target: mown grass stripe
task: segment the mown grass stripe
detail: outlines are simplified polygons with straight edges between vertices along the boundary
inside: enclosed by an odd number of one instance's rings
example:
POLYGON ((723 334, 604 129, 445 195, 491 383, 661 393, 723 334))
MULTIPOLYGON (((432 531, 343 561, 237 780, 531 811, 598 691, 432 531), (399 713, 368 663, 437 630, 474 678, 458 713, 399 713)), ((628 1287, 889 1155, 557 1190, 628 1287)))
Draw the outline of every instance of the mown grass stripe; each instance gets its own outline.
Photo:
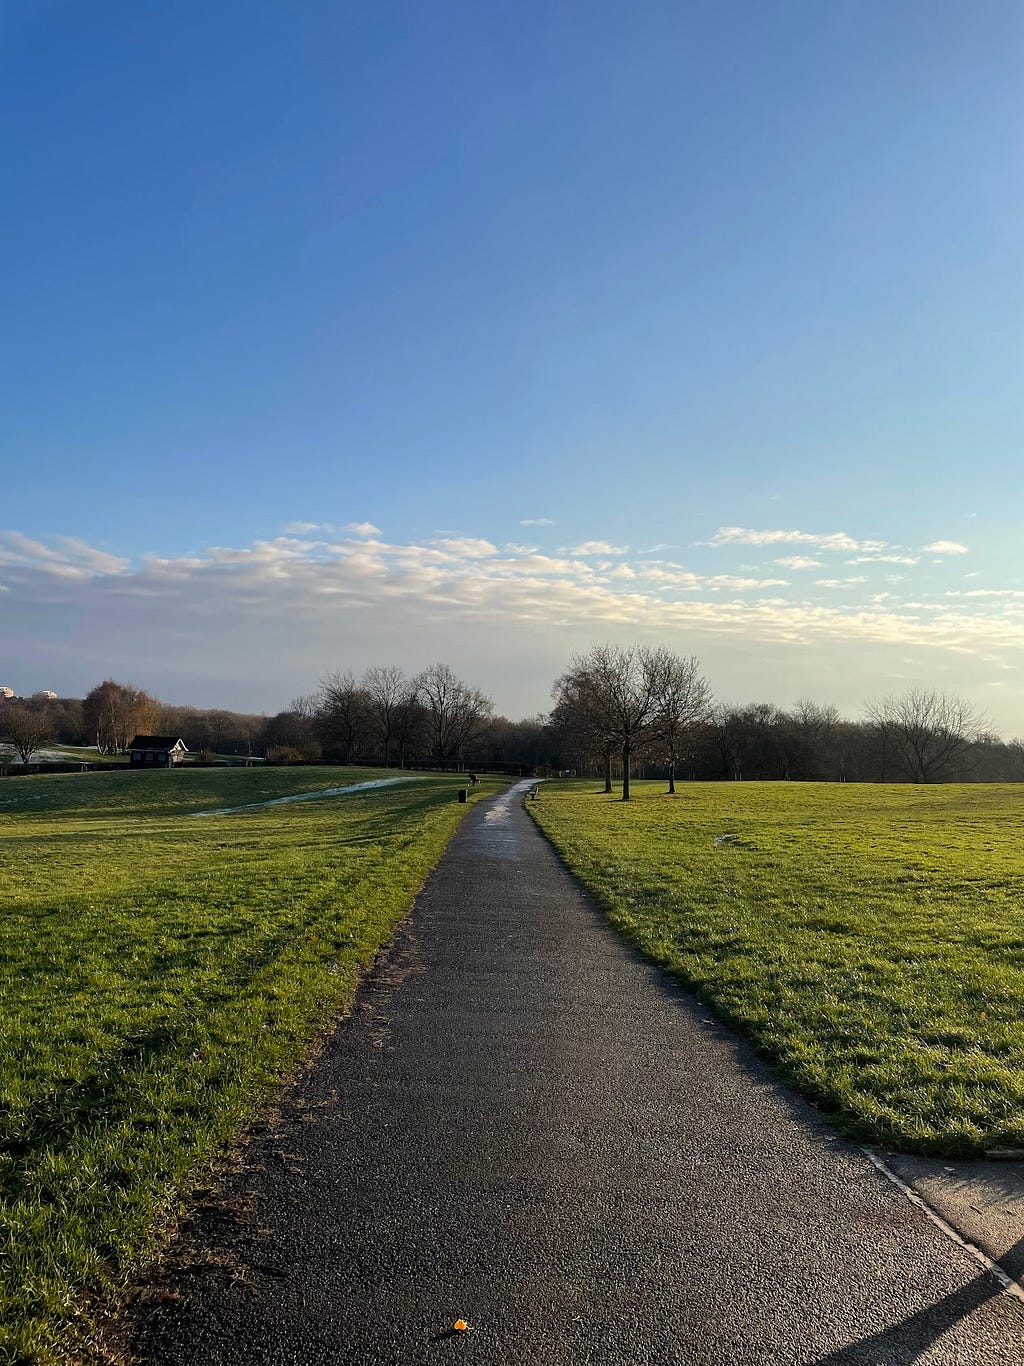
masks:
POLYGON ((981 1155, 985 1149, 1024 1146, 1024 1036, 1019 1005, 1024 996, 1024 868, 1020 853, 1019 787, 975 785, 933 787, 764 783, 684 784, 673 798, 655 783, 637 784, 629 805, 577 783, 545 784, 541 800, 528 808, 618 929, 708 1002, 720 1017, 749 1036, 776 1068, 856 1140, 884 1148, 944 1155, 981 1155))
MULTIPOLYGON (((89 1296, 113 1292, 154 1253, 206 1162, 236 1135, 349 1000, 360 974, 403 917, 467 808, 454 801, 459 778, 418 776, 411 782, 349 794, 344 801, 288 804, 194 822, 190 813, 391 776, 361 768, 101 773, 12 779, 0 785, 0 892, 4 917, 0 969, 0 1361, 54 1363, 76 1360, 94 1329, 89 1296)), ((475 798, 500 785, 484 779, 475 798)))

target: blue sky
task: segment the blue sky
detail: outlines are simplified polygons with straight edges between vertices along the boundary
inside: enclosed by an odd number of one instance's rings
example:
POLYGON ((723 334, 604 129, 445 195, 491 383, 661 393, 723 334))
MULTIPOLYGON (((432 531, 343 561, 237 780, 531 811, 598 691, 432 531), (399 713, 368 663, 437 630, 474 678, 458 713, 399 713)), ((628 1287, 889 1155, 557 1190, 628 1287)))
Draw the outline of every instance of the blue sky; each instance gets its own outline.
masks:
POLYGON ((701 656, 723 697, 788 702, 807 693, 855 713, 865 698, 910 684, 956 687, 983 705, 1003 732, 1024 733, 1024 588, 1020 543, 1024 193, 1024 11, 1017 3, 430 4, 80 3, 10 0, 0 11, 3 310, 0 582, 1 684, 78 693, 109 672, 179 701, 276 709, 330 668, 451 657, 508 712, 540 711, 567 651, 599 638, 658 638, 701 656))

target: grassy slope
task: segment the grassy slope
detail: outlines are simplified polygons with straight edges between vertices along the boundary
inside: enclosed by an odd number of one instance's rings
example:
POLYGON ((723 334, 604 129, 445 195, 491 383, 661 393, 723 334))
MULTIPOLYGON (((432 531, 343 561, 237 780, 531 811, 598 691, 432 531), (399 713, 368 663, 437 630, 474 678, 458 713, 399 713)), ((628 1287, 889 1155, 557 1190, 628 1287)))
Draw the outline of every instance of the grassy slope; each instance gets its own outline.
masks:
MULTIPOLYGON (((109 1290, 151 1253, 200 1164, 228 1140, 350 996, 358 975, 399 922, 465 810, 453 801, 458 779, 423 777, 392 789, 192 820, 188 813, 373 778, 373 770, 304 769, 89 774, 17 779, 0 783, 0 891, 4 920, 0 968, 0 1360, 67 1361, 91 1330, 82 1290, 109 1290)), ((476 797, 498 785, 485 779, 476 797)))
POLYGON ((671 798, 657 784, 639 783, 628 806, 577 783, 545 786, 532 813, 619 929, 755 1041, 782 1073, 860 1140, 934 1154, 965 1154, 996 1146, 1024 1146, 1024 933, 1021 819, 1024 791, 1019 787, 979 785, 934 787, 770 784, 686 784, 671 798), (715 844, 722 834, 736 835, 737 843, 715 844))

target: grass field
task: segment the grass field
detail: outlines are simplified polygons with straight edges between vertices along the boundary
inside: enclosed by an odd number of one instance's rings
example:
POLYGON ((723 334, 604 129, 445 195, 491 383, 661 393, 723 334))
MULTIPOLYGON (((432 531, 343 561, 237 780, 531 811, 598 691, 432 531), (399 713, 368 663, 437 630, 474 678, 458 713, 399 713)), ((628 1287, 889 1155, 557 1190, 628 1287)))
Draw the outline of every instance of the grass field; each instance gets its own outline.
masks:
MULTIPOLYGON (((201 1168, 259 1107, 349 998, 360 972, 396 926, 466 809, 455 802, 456 777, 417 776, 406 785, 198 819, 193 813, 384 776, 367 769, 297 768, 77 774, 0 780, 0 895, 3 911, 0 982, 0 1362, 73 1361, 93 1331, 90 1303, 124 1282, 155 1250, 201 1168)), ((499 784, 484 779, 476 797, 499 784)))
POLYGON ((595 792, 593 783, 546 784, 531 812, 619 930, 688 985, 722 1017, 750 1037, 781 1073, 860 1141, 930 1154, 976 1154, 989 1147, 1024 1147, 1024 856, 1022 850, 1023 787, 985 785, 917 787, 767 783, 684 784, 673 798, 659 784, 637 783, 629 805, 595 792))

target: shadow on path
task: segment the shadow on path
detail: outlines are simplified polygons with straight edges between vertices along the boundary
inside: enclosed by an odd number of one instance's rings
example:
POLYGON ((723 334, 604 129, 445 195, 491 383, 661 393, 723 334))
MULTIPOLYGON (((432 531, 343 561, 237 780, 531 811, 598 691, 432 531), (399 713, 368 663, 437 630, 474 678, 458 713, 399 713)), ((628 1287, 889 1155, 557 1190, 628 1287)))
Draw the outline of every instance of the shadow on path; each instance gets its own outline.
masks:
MULTIPOLYGON (((1005 1292, 992 1273, 983 1272, 956 1292, 881 1332, 819 1359, 814 1366, 911 1366, 946 1333, 989 1301, 1005 1292)), ((1006 1254, 1016 1262, 1024 1255, 1024 1238, 1006 1254)))

